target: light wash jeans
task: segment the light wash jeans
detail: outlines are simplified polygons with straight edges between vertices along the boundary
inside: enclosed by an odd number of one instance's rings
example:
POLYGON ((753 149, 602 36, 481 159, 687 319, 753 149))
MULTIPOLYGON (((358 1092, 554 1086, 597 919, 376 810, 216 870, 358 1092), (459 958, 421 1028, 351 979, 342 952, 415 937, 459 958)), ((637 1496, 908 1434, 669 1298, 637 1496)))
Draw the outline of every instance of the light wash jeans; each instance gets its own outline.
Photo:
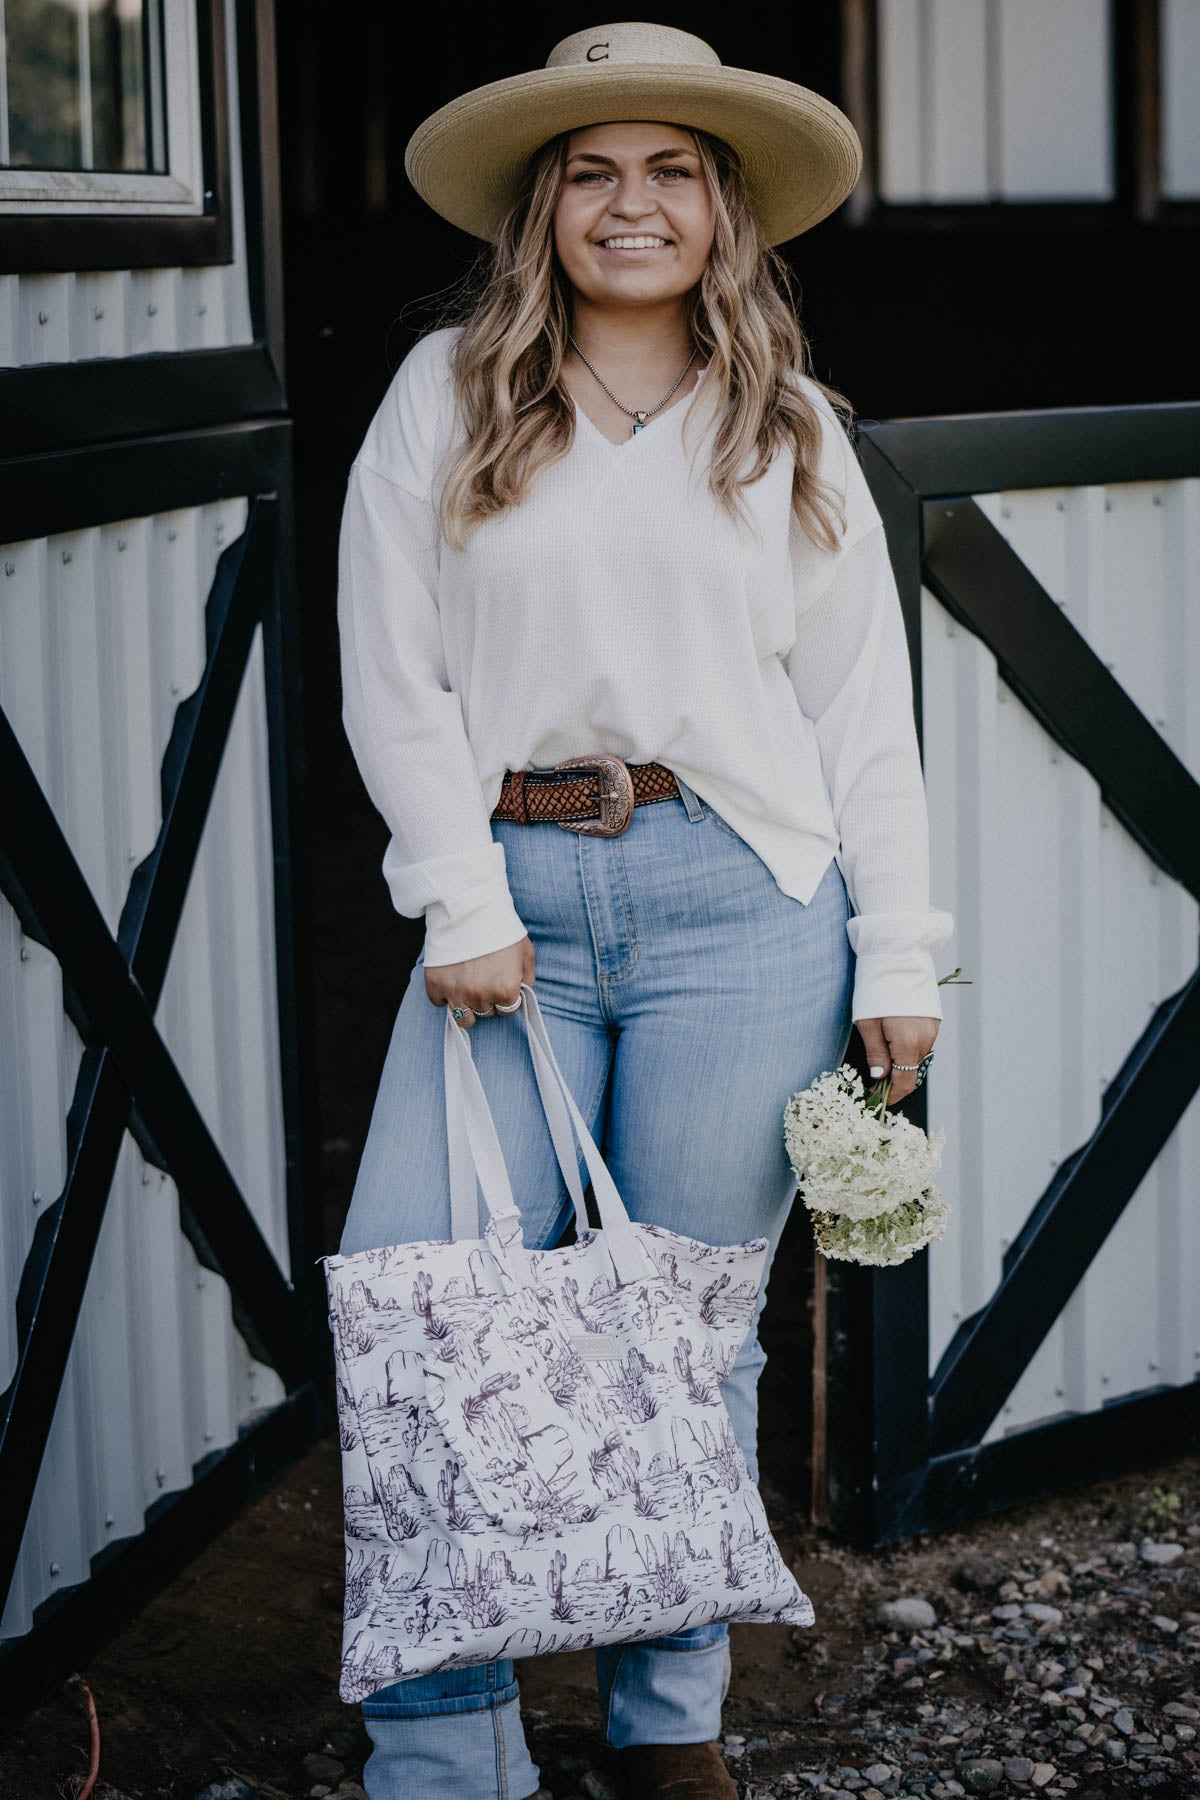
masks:
MULTIPOLYGON (((591 837, 555 826, 492 820, 493 835, 505 845, 509 886, 536 951, 535 989, 563 1071, 632 1218, 723 1245, 765 1235, 770 1245, 753 1326, 721 1389, 736 1435, 756 1482, 757 1383, 766 1358, 757 1334, 770 1266, 797 1191, 782 1136, 788 1097, 843 1060, 852 1026, 853 955, 845 928, 852 906, 835 859, 807 906, 781 892, 765 863, 723 819, 681 782, 679 798, 636 807, 626 832, 614 838, 591 837)), ((505 1659, 396 1682, 371 1694, 361 1710, 374 1747, 363 1778, 371 1800, 526 1800, 540 1785, 521 1725, 514 1662, 505 1659)), ((389 1244, 451 1236, 443 1072, 444 1012, 426 995, 422 952, 400 1006, 340 1247, 342 1255, 389 1244)), ((730 1666, 727 1624, 719 1622, 655 1640, 599 1647, 594 1651, 606 1741, 612 1746, 710 1741, 718 1737, 730 1666)), ((555 1246, 566 1236, 573 1212, 542 1113, 520 1015, 494 1015, 470 1027, 471 1048, 491 1106, 529 1249, 555 1246)))

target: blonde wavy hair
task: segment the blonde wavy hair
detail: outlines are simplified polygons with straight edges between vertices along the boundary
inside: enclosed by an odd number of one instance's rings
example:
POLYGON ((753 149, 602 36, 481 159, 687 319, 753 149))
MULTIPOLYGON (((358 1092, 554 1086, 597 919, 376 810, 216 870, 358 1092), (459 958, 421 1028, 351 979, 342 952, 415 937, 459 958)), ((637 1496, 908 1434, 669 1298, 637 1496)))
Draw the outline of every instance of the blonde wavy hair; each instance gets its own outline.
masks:
MULTIPOLYGON (((462 326, 450 362, 465 438, 445 469, 438 513, 445 541, 460 550, 474 525, 520 502, 539 471, 569 453, 576 429, 574 406, 560 376, 571 326, 571 285, 555 253, 553 224, 571 133, 562 132, 536 152, 495 242, 465 277, 437 323, 462 326)), ((713 247, 700 280, 687 297, 692 337, 707 365, 695 390, 698 411, 712 400, 720 414, 708 479, 713 497, 735 517, 747 515, 739 490, 760 478, 781 445, 790 444, 794 458, 792 504, 811 542, 832 553, 847 523, 837 490, 817 475, 822 429, 816 408, 793 377, 803 373, 822 392, 846 427, 854 415, 849 400, 811 373, 809 346, 795 307, 788 264, 766 243, 748 197, 736 151, 717 136, 693 128, 695 144, 715 203, 713 247)))

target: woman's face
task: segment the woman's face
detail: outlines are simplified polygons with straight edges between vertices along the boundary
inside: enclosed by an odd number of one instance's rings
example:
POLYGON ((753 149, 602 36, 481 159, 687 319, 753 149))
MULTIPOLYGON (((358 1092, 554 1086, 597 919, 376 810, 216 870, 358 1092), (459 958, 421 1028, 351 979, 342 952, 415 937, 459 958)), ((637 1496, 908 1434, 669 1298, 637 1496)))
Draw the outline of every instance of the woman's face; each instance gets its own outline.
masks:
POLYGON ((554 221, 556 251, 570 282, 593 304, 625 307, 657 304, 688 293, 700 279, 713 242, 715 207, 690 130, 655 122, 614 122, 572 131, 554 221), (629 240, 648 239, 644 247, 631 247, 629 240))

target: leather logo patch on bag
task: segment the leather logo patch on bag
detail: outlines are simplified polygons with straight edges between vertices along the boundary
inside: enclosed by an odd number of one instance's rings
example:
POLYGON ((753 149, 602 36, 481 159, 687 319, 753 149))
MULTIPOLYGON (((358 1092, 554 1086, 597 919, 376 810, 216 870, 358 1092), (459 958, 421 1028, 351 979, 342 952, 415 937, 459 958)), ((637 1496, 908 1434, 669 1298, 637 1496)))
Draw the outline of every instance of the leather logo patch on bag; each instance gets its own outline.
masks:
POLYGON ((592 1333, 571 1334, 570 1341, 576 1352, 583 1360, 594 1360, 613 1357, 621 1357, 623 1353, 619 1340, 610 1334, 592 1333))

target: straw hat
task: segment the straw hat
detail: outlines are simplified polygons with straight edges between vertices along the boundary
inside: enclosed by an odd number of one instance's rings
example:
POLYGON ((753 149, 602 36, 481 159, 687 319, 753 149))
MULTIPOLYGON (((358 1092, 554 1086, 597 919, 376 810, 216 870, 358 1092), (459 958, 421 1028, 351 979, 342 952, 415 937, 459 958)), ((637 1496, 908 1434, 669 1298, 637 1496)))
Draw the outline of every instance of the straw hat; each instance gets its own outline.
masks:
POLYGON ((416 191, 445 219, 477 237, 494 240, 532 152, 561 131, 621 120, 658 120, 703 129, 723 138, 739 153, 752 202, 769 244, 779 244, 810 228, 834 210, 854 188, 862 166, 862 148, 851 121, 825 97, 785 79, 723 65, 714 50, 698 36, 668 26, 637 22, 597 26, 562 39, 550 53, 545 68, 489 83, 455 98, 424 120, 408 141, 405 168, 416 191))

